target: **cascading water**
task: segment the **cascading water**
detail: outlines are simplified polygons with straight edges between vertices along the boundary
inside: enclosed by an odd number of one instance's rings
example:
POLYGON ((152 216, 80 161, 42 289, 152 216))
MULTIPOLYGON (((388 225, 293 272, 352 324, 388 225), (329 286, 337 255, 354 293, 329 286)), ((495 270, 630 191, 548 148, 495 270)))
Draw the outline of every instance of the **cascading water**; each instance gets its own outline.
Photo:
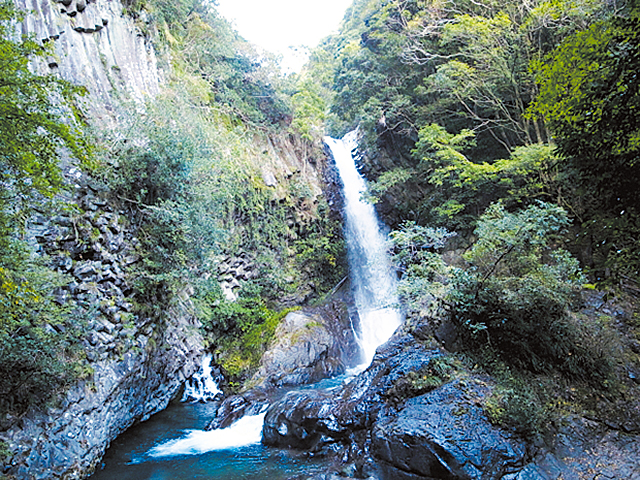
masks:
POLYGON ((212 375, 211 361, 213 357, 209 354, 205 354, 202 360, 201 368, 185 383, 185 389, 181 401, 184 402, 204 402, 213 400, 222 394, 222 393, 212 375))
MULTIPOLYGON (((264 412, 258 415, 246 416, 237 421, 228 428, 208 431, 200 430, 185 430, 182 438, 168 440, 157 445, 145 455, 137 460, 142 461, 147 457, 156 458, 200 454, 212 451, 238 448, 260 443, 264 412)), ((222 393, 212 375, 211 361, 213 357, 209 354, 205 354, 202 360, 201 368, 186 382, 182 402, 208 402, 220 397, 222 393)))
POLYGON ((368 365, 373 358, 376 348, 389 339, 395 330, 402 322, 402 316, 396 308, 398 301, 395 291, 397 280, 388 256, 386 242, 373 205, 362 197, 366 190, 366 182, 356 167, 353 153, 357 148, 357 129, 347 134, 341 140, 325 137, 325 142, 331 150, 344 187, 345 211, 345 228, 351 279, 354 290, 355 301, 360 319, 360 329, 358 339, 363 352, 364 362, 368 365))

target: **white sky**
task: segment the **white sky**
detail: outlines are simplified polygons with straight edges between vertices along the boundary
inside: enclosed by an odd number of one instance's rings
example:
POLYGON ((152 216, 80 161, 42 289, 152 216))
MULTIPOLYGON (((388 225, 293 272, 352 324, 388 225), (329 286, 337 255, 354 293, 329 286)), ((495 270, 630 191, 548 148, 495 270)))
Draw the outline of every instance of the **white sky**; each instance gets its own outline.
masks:
POLYGON ((307 57, 301 57, 289 48, 302 46, 315 47, 321 39, 336 31, 347 7, 351 4, 353 0, 218 0, 218 11, 225 17, 232 22, 239 33, 250 42, 274 53, 283 55, 283 68, 299 72, 307 57))

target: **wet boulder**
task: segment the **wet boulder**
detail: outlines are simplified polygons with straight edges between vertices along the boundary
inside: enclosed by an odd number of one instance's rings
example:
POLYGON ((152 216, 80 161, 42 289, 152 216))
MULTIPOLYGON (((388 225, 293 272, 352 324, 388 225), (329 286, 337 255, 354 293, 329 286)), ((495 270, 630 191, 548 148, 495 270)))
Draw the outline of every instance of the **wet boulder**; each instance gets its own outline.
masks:
POLYGON ((353 351, 357 349, 354 336, 348 324, 348 316, 328 312, 325 308, 312 311, 298 311, 290 312, 277 327, 272 344, 262 357, 260 368, 248 384, 269 389, 296 386, 313 383, 323 379, 344 373, 346 368, 353 365, 353 351))
POLYGON ((526 444, 515 436, 492 425, 479 405, 481 400, 490 392, 489 387, 480 380, 472 379, 468 381, 456 381, 442 386, 424 395, 408 399, 399 413, 388 416, 377 422, 372 432, 371 452, 383 472, 383 479, 482 479, 499 478, 517 472, 522 469, 528 458, 526 444))
POLYGON ((347 429, 338 423, 332 410, 332 393, 315 390, 289 392, 284 398, 267 411, 263 426, 263 443, 267 445, 300 449, 314 449, 322 439, 335 439, 345 435, 347 429))

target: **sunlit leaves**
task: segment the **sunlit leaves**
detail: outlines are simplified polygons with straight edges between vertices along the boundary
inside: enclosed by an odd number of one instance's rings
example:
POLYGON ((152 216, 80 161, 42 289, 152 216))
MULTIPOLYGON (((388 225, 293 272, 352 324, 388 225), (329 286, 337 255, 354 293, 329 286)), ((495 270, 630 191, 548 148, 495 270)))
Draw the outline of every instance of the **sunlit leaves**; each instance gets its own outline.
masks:
POLYGON ((29 67, 29 62, 45 55, 48 51, 28 36, 15 40, 12 21, 19 16, 11 3, 1 3, 0 11, 0 178, 4 191, 0 199, 0 208, 24 209, 38 196, 50 198, 63 186, 63 179, 58 165, 60 148, 66 148, 80 160, 87 160, 86 149, 82 142, 78 128, 73 122, 78 119, 72 103, 74 96, 84 91, 51 75, 36 75, 29 67))

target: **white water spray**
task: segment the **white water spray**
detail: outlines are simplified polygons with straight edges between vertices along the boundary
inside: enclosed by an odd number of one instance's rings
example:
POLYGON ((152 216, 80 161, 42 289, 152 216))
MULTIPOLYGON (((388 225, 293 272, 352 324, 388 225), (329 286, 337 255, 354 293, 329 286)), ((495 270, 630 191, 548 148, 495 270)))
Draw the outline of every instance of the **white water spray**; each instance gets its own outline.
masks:
POLYGON ((212 357, 209 353, 203 356, 201 368, 186 382, 184 391, 181 402, 204 402, 213 400, 222 393, 211 374, 212 372, 211 363, 212 357))
POLYGON ((186 430, 187 435, 182 438, 170 440, 156 446, 147 453, 148 457, 156 458, 189 455, 197 455, 212 451, 233 449, 261 443, 263 422, 266 412, 258 415, 253 415, 242 417, 227 428, 209 431, 199 430, 186 430))
POLYGON ((397 280, 388 256, 385 236, 383 234, 373 205, 361 197, 366 190, 366 182, 357 170, 352 153, 357 149, 357 131, 351 131, 341 141, 325 136, 325 142, 331 150, 344 186, 346 233, 351 280, 354 288, 354 296, 360 319, 360 331, 358 338, 366 364, 370 363, 378 346, 387 341, 402 322, 402 316, 396 308, 398 301, 395 291, 397 280))

